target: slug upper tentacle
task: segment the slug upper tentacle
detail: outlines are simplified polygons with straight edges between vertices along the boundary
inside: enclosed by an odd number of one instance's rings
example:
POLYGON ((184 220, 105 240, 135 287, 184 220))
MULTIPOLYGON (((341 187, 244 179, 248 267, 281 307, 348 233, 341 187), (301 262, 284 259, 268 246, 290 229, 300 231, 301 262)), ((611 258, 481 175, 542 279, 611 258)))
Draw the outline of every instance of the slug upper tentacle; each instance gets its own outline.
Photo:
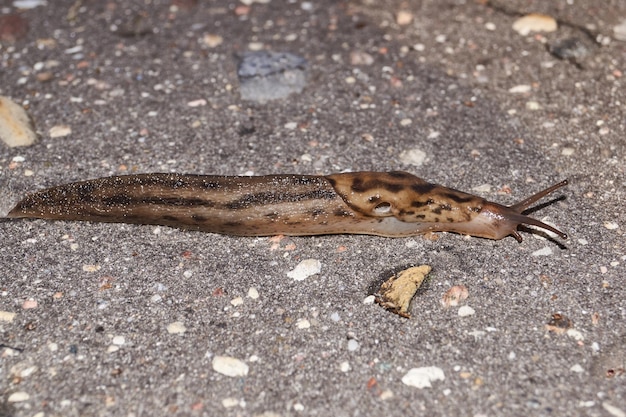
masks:
POLYGON ((275 175, 252 177, 237 177, 167 174, 146 174, 109 177, 67 184, 39 191, 25 197, 7 216, 16 217, 166 225, 218 233, 247 236, 276 235, 365 234, 395 237, 416 235, 428 232, 448 231, 497 240, 510 235, 521 241, 518 225, 533 225, 553 232, 565 239, 567 235, 551 226, 522 214, 533 203, 567 184, 563 181, 509 207, 488 201, 483 198, 427 182, 406 172, 357 172, 317 176, 295 175, 275 175))

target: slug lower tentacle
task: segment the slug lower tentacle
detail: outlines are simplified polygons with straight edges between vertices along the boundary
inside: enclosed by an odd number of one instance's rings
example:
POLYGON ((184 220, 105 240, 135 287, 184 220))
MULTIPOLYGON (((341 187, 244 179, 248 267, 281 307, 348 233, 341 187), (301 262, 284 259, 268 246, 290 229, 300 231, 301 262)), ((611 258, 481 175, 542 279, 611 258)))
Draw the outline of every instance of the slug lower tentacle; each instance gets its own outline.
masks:
POLYGON ((488 201, 483 198, 427 182, 407 172, 357 172, 317 176, 295 175, 275 175, 251 177, 206 176, 159 173, 109 177, 67 184, 39 191, 25 197, 7 216, 14 218, 33 218, 165 225, 218 233, 246 236, 277 235, 366 234, 393 237, 418 235, 428 232, 448 231, 491 239, 501 239, 511 234, 520 242, 519 225, 533 225, 553 232, 565 239, 567 235, 553 227, 521 213, 534 203, 568 183, 563 181, 520 202, 509 207, 488 201))

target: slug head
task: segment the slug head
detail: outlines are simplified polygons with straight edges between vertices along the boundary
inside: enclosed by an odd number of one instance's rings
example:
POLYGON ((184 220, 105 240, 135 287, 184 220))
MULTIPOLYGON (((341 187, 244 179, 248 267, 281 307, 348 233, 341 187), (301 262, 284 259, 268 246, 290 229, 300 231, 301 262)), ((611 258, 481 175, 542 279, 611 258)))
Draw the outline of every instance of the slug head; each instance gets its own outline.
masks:
POLYGON ((357 172, 328 175, 326 178, 348 206, 355 211, 371 219, 379 219, 380 225, 377 229, 377 234, 389 236, 407 236, 429 232, 446 231, 492 239, 502 239, 510 234, 521 242, 522 238, 518 231, 519 225, 532 225, 555 233, 565 239, 567 235, 553 227, 522 213, 538 200, 566 185, 568 181, 563 181, 524 200, 509 207, 488 201, 483 198, 438 185, 429 183, 411 174, 404 172, 357 172), (396 222, 383 218, 395 217, 396 222))
POLYGON ((501 239, 509 235, 513 236, 518 242, 522 242, 522 237, 517 230, 520 225, 528 225, 537 227, 554 233, 563 239, 567 239, 567 234, 550 225, 523 214, 533 204, 542 198, 552 193, 556 190, 568 184, 568 180, 564 180, 511 206, 504 206, 496 203, 486 202, 477 217, 468 224, 468 233, 474 236, 484 237, 494 239, 501 239))

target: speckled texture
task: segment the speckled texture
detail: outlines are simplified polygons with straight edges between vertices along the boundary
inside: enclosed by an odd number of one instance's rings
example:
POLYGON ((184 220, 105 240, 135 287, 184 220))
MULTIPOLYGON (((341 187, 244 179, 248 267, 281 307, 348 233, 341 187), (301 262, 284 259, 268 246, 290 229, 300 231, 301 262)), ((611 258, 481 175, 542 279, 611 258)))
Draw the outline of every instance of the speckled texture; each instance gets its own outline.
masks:
MULTIPOLYGON (((479 186, 485 198, 507 205, 561 179, 571 179, 562 199, 532 214, 562 227, 571 237, 564 245, 532 238, 491 241, 444 233, 438 239, 347 236, 273 239, 232 237, 144 226, 15 220, 0 222, 0 310, 18 313, 12 322, 0 322, 0 416, 272 415, 289 416, 442 415, 619 415, 611 407, 625 411, 625 376, 606 377, 606 371, 624 366, 626 339, 624 172, 625 42, 611 40, 612 28, 626 18, 625 2, 512 1, 503 2, 443 1, 317 1, 309 3, 274 0, 249 6, 233 1, 80 2, 61 0, 18 13, 28 21, 28 31, 0 48, 0 93, 28 107, 42 137, 36 145, 21 149, 0 148, 0 209, 6 210, 24 193, 69 181, 136 172, 178 172, 225 175, 287 173, 313 174, 355 170, 407 170, 427 180, 470 192, 479 186), (308 83, 302 93, 260 105, 242 101, 238 95, 237 58, 253 44, 275 51, 288 50, 308 60, 308 83), (395 271, 416 264, 430 264, 434 270, 412 304, 410 321, 392 314, 374 304, 363 303, 370 288, 395 271), (555 33, 521 36, 510 28, 514 19, 532 11, 554 16, 561 25, 555 33), (467 286, 474 315, 459 317, 457 308, 443 308, 442 296, 457 283, 467 286), (570 37, 579 37, 590 53, 574 62, 553 57, 548 46, 570 37), (401 383, 410 368, 439 367, 446 377, 421 390, 401 383), (212 370, 214 356, 234 357, 250 366, 246 377, 230 377, 212 370), (319 259, 322 272, 297 282, 286 276, 303 259, 319 259), (569 334, 548 332, 544 326, 559 312, 573 322, 569 334), (419 168, 401 163, 401 152, 422 149, 427 157, 419 168), (412 23, 400 27, 395 20, 399 10, 412 12, 412 23), (51 127, 70 125, 69 136, 50 138, 51 127), (213 48, 202 41, 207 34, 223 36, 213 48), (182 334, 167 331, 175 321, 185 325, 182 334), (370 54, 372 61, 352 59, 352 52, 370 54), (510 93, 518 85, 530 85, 529 93, 510 93), (258 289, 259 299, 247 297, 250 287, 258 289), (305 318, 311 327, 297 326, 305 318)), ((8 1, 1 13, 16 13, 8 1)))

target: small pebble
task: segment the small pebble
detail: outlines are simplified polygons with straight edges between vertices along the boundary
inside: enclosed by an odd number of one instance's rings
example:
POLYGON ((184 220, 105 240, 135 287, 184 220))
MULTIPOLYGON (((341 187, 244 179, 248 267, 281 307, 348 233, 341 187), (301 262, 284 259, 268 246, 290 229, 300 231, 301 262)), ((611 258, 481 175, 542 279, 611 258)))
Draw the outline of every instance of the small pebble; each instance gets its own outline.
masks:
POLYGON ((363 304, 369 305, 374 303, 376 298, 374 295, 369 295, 363 300, 363 304))
POLYGON ((445 380, 445 375, 442 369, 438 367, 430 366, 432 367, 411 368, 402 378, 402 383, 409 386, 415 387, 420 389, 433 387, 432 386, 431 382, 441 380, 441 381, 445 380))
POLYGON ((0 322, 7 322, 9 323, 13 321, 17 313, 5 311, 0 311, 0 322))
POLYGON ((38 305, 37 301, 33 299, 28 299, 23 302, 22 307, 24 309, 33 309, 37 307, 38 305))
POLYGON ((255 300, 259 298, 259 294, 258 290, 254 287, 250 287, 248 291, 247 296, 252 299, 255 300))
POLYGON ((14 0, 13 2, 13 6, 19 9, 30 9, 35 8, 39 6, 46 6, 47 4, 47 0, 14 0))
POLYGON ((413 15, 410 11, 402 10, 397 13, 396 18, 396 23, 401 26, 407 25, 411 23, 413 20, 413 15))
POLYGON ((406 126, 410 126, 412 124, 412 120, 409 118, 405 118, 400 121, 400 125, 405 127, 406 126))
POLYGON ((85 272, 96 272, 100 270, 101 268, 101 266, 99 265, 95 265, 87 264, 82 266, 82 270, 85 272))
POLYGON ((469 294, 468 288, 463 285, 457 285, 450 288, 443 296, 440 302, 445 308, 458 306, 460 302, 468 298, 469 294))
POLYGON ((121 346, 125 344, 125 337, 123 336, 115 336, 114 338, 113 336, 112 342, 114 345, 121 346))
POLYGON ((16 13, 0 16, 0 42, 13 43, 25 37, 29 29, 29 24, 27 19, 16 13))
POLYGON ((408 149, 403 151, 399 156, 400 161, 405 164, 409 165, 418 166, 422 166, 426 160, 427 154, 420 149, 415 148, 413 149, 408 149))
POLYGON ((616 417, 626 417, 626 411, 623 410, 613 405, 606 401, 605 400, 602 404, 603 409, 608 412, 611 416, 616 417))
POLYGON ((567 335, 577 341, 584 341, 584 337, 582 333, 578 330, 571 328, 566 331, 566 333, 567 335))
POLYGON ((230 397, 229 397, 222 399, 222 406, 226 408, 230 408, 238 406, 240 403, 240 401, 238 399, 230 397))
POLYGON ((613 27, 613 31, 615 39, 622 41, 626 41, 626 19, 623 19, 619 24, 613 27))
POLYGON ((185 326, 182 322, 178 321, 176 321, 167 325, 167 332, 170 334, 184 334, 187 330, 185 326))
POLYGON ((72 130, 70 126, 66 125, 56 125, 52 127, 51 127, 48 133, 51 138, 58 138, 67 136, 71 134, 72 130))
POLYGON ((461 306, 458 311, 458 316, 461 317, 465 317, 470 316, 475 314, 475 310, 471 307, 466 305, 462 306, 461 306))
POLYGON ((10 147, 30 146, 36 142, 37 138, 32 121, 27 113, 22 106, 14 102, 9 98, 4 96, 0 96, 0 140, 10 147))
POLYGON ((240 91, 242 99, 262 103, 271 100, 284 98, 293 93, 300 93, 306 85, 308 64, 305 59, 297 55, 285 52, 253 51, 244 54, 238 68, 237 74, 240 82, 240 91))
POLYGON ((517 85, 513 87, 508 90, 509 93, 519 94, 522 93, 526 93, 530 92, 532 88, 530 85, 523 84, 521 85, 517 85))
POLYGON ((296 323, 296 327, 299 329, 307 329, 311 327, 311 323, 306 319, 298 319, 296 323))
POLYGON ((340 371, 345 373, 350 371, 351 370, 351 366, 350 366, 349 362, 345 361, 340 364, 340 371))
POLYGON ((294 269, 287 273, 287 276, 297 281, 301 281, 305 279, 310 276, 317 274, 321 272, 321 262, 316 259, 307 259, 300 262, 294 269))
POLYGON ((244 362, 238 359, 232 357, 224 356, 215 356, 212 361, 212 366, 213 370, 221 374, 232 377, 242 377, 247 375, 249 371, 248 365, 244 362))
POLYGON ((8 397, 7 402, 12 403, 28 401, 30 399, 30 395, 27 393, 23 391, 19 391, 13 393, 8 397))
POLYGON ((236 297, 230 301, 230 304, 236 307, 239 306, 241 306, 244 302, 243 298, 239 296, 240 297, 236 297))
POLYGON ((369 54, 365 52, 361 51, 354 51, 350 53, 350 61, 351 65, 356 66, 366 66, 374 64, 374 58, 369 54))
POLYGON ((584 57, 588 55, 589 51, 587 47, 580 39, 576 38, 567 38, 550 45, 549 50, 551 54, 560 59, 579 59, 584 57))
POLYGON ((357 340, 353 339, 350 339, 348 342, 347 346, 348 350, 352 352, 358 350, 360 346, 360 345, 357 340))
POLYGON ((531 256, 536 257, 545 256, 549 256, 553 254, 553 252, 552 248, 548 247, 544 247, 544 248, 532 252, 531 256))
POLYGON ((187 106, 192 108, 197 107, 205 106, 207 105, 207 101, 204 99, 196 99, 198 100, 194 100, 187 103, 187 106))
POLYGON ((213 34, 205 34, 202 39, 204 44, 210 48, 214 48, 222 44, 223 42, 223 37, 219 35, 213 34))
POLYGON ((334 312, 330 315, 331 320, 335 322, 339 322, 341 319, 341 318, 339 314, 340 313, 334 312))
POLYGON ((513 23, 512 28, 521 35, 525 36, 533 32, 553 32, 557 30, 557 23, 555 19, 549 16, 541 14, 534 14, 534 13, 522 17, 518 19, 513 23))
POLYGON ((576 364, 571 367, 570 366, 570 371, 572 372, 579 373, 583 373, 584 371, 584 369, 580 364, 576 364))
POLYGON ((603 223, 604 227, 609 230, 615 230, 619 228, 619 227, 618 223, 609 221, 607 221, 603 223))

